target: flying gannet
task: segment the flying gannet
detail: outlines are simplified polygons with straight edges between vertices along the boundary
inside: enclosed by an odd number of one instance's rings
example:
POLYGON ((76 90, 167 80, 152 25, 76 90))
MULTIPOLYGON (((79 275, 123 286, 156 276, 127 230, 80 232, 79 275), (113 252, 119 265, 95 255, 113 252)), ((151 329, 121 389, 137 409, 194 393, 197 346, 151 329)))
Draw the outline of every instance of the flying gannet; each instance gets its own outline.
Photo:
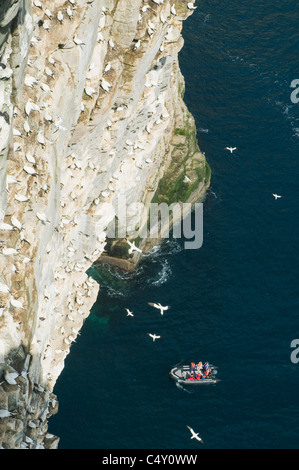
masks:
POLYGON ((191 438, 192 439, 196 438, 194 439, 196 439, 203 444, 203 440, 199 437, 199 433, 195 433, 195 432, 191 427, 187 425, 187 427, 190 431, 192 435, 191 438))
POLYGON ((272 194, 275 199, 277 200, 277 199, 282 197, 283 196, 273 193, 275 194, 272 194))
POLYGON ((158 339, 162 337, 155 334, 148 333, 148 335, 153 339, 153 343, 156 339, 158 339))
POLYGON ((231 151, 229 152, 234 153, 232 152, 238 148, 236 147, 225 147, 225 149, 231 151))
POLYGON ((129 308, 125 308, 125 309, 127 312, 127 316, 132 316, 133 317, 134 316, 133 312, 128 309, 129 308))
POLYGON ((128 240, 126 240, 130 247, 129 251, 127 252, 130 254, 134 253, 132 252, 135 251, 142 253, 142 250, 135 246, 135 241, 131 242, 128 240))
POLYGON ((148 305, 152 306, 158 309, 158 311, 159 309, 162 316, 164 312, 164 311, 170 309, 170 306, 163 306, 159 303, 156 303, 148 302, 148 305))
POLYGON ((190 10, 195 10, 197 7, 196 8, 192 2, 190 2, 187 4, 187 8, 190 10))

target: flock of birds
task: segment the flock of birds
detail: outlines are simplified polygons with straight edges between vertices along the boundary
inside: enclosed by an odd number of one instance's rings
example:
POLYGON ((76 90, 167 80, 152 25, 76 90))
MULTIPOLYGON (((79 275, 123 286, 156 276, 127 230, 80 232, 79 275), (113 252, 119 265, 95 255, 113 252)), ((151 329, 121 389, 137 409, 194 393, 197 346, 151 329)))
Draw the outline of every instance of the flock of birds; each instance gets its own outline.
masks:
MULTIPOLYGON (((168 310, 172 307, 168 306, 162 306, 161 303, 148 302, 148 306, 149 305, 159 310, 161 315, 165 314, 164 313, 164 311, 168 310)), ((156 339, 160 339, 161 337, 161 336, 156 334, 150 333, 148 333, 148 336, 152 338, 152 339, 154 343, 156 339)), ((130 309, 126 308, 125 309, 128 317, 129 316, 134 317, 134 315, 132 311, 130 309)))

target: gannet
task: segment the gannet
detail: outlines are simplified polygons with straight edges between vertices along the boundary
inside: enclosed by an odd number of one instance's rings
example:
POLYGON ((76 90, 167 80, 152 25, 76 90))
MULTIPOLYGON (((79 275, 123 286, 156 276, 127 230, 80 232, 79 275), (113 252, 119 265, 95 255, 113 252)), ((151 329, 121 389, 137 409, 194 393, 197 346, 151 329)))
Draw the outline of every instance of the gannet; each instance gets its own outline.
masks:
POLYGON ((39 106, 35 104, 32 100, 28 100, 25 106, 25 112, 28 117, 29 117, 31 110, 40 112, 40 110, 39 106))
POLYGON ((113 49, 115 48, 115 45, 112 39, 110 38, 108 42, 110 47, 113 49))
POLYGON ((157 338, 158 339, 162 337, 155 334, 148 333, 148 334, 153 340, 154 342, 157 338))
POLYGON ((27 153, 26 152, 25 157, 29 163, 33 163, 31 164, 36 165, 36 161, 34 157, 31 154, 27 153))
POLYGON ((47 93, 52 91, 48 85, 44 83, 41 83, 40 87, 43 91, 47 93))
POLYGON ((131 311, 127 308, 124 309, 127 311, 127 316, 132 316, 133 317, 134 316, 132 311, 131 311))
POLYGON ((13 131, 13 136, 21 137, 22 135, 22 133, 18 130, 14 128, 13 131))
POLYGON ((8 286, 6 286, 8 285, 0 281, 0 293, 4 294, 8 293, 12 293, 11 292, 8 286))
POLYGON ((76 45, 85 45, 85 43, 80 39, 76 36, 75 37, 74 35, 73 40, 76 45))
POLYGON ((63 15, 61 11, 58 11, 57 18, 58 20, 62 25, 63 19, 64 18, 63 15))
POLYGON ((13 184, 20 183, 20 181, 16 179, 16 178, 12 176, 7 174, 7 184, 13 184))
POLYGON ((23 127, 27 135, 29 135, 31 131, 30 126, 28 121, 25 121, 23 125, 23 127))
POLYGON ((50 10, 48 9, 45 10, 45 15, 49 18, 51 19, 53 16, 50 10))
POLYGON ((37 141, 43 146, 45 145, 45 140, 43 134, 39 133, 38 133, 37 137, 37 141))
POLYGON ((87 96, 92 97, 93 94, 96 93, 96 90, 93 88, 89 86, 86 86, 84 89, 85 92, 87 96))
POLYGON ((25 85, 29 87, 33 88, 33 87, 38 81, 35 77, 31 76, 28 74, 26 74, 24 82, 25 85))
POLYGON ((136 50, 140 48, 141 44, 141 40, 138 40, 135 45, 134 44, 133 50, 136 50))
POLYGON ((40 0, 34 0, 34 2, 33 2, 35 6, 41 9, 42 9, 42 2, 41 4, 40 0))
POLYGON ((134 253, 132 252, 135 251, 142 253, 142 250, 135 246, 135 241, 131 242, 128 240, 126 240, 129 245, 130 245, 130 248, 128 252, 130 254, 134 253))
POLYGON ((171 7, 171 10, 170 10, 173 15, 176 15, 176 11, 174 3, 171 7))
POLYGON ((111 68, 111 62, 109 62, 106 66, 104 70, 104 73, 107 73, 111 68))
POLYGON ((17 194, 13 197, 18 201, 21 202, 25 202, 29 201, 29 197, 28 199, 27 197, 22 195, 17 194))
POLYGON ((46 67, 45 70, 46 75, 52 78, 54 78, 54 74, 52 70, 48 67, 46 67))
POLYGON ((229 150, 232 154, 233 152, 233 151, 237 149, 237 147, 226 147, 225 149, 229 150))
POLYGON ((51 222, 49 221, 44 213, 36 212, 36 217, 41 221, 44 223, 48 222, 49 223, 51 222))
POLYGON ((283 197, 282 196, 274 193, 273 195, 276 200, 279 198, 283 197))
POLYGON ((3 248, 2 251, 3 255, 10 256, 10 255, 14 255, 19 253, 19 251, 13 248, 3 248))
POLYGON ((13 297, 10 300, 11 305, 15 308, 19 308, 23 309, 24 308, 22 303, 13 297))
POLYGON ((0 222, 0 230, 12 230, 14 229, 12 225, 2 222, 1 224, 0 222))
POLYGON ((109 92, 111 87, 113 86, 105 80, 103 78, 101 81, 101 87, 107 92, 109 92))
POLYGON ((13 226, 17 228, 19 230, 23 229, 22 228, 22 225, 20 221, 14 216, 11 217, 11 222, 13 226))
POLYGON ((185 174, 184 181, 185 182, 190 182, 191 184, 191 179, 187 176, 185 174))
POLYGON ((158 311, 159 309, 162 316, 164 312, 164 311, 170 309, 170 306, 163 306, 159 303, 154 303, 148 302, 148 305, 152 306, 158 309, 158 311))
POLYGON ((66 9, 67 14, 70 19, 73 17, 73 13, 71 9, 68 7, 67 6, 67 11, 66 9))
POLYGON ((27 165, 25 165, 24 168, 23 168, 26 173, 33 176, 37 175, 37 172, 31 167, 27 165))
POLYGON ((11 385, 17 385, 16 378, 20 375, 16 372, 8 372, 7 370, 5 371, 4 372, 4 378, 7 383, 11 385))
POLYGON ((187 8, 190 10, 195 10, 197 7, 196 8, 192 2, 190 2, 187 4, 187 8))
POLYGON ((203 440, 199 437, 199 433, 195 433, 193 429, 189 426, 187 424, 187 427, 190 431, 192 434, 191 439, 195 438, 196 439, 203 444, 203 440))

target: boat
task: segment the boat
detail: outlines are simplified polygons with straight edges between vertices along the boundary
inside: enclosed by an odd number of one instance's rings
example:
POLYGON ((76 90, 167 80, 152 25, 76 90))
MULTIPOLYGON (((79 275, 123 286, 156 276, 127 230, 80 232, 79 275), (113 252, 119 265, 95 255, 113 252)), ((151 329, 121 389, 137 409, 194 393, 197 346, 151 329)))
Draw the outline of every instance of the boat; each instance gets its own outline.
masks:
POLYGON ((216 378, 217 372, 217 367, 210 364, 210 371, 209 376, 203 379, 197 380, 198 379, 192 380, 187 380, 190 376, 190 365, 182 365, 176 366, 171 369, 169 373, 170 377, 178 383, 182 384, 191 385, 201 385, 214 384, 220 381, 220 380, 216 378))

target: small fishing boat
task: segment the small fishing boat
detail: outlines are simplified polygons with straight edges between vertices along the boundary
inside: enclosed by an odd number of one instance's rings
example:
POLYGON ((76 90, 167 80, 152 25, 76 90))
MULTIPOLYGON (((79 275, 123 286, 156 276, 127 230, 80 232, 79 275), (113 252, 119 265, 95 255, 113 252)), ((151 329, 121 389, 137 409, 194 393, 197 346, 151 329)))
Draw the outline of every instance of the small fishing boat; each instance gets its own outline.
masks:
POLYGON ((217 368, 213 365, 210 364, 210 372, 208 376, 203 378, 197 379, 195 374, 193 380, 190 372, 190 365, 182 365, 173 367, 170 371, 169 374, 172 379, 181 384, 191 385, 195 385, 214 384, 220 381, 220 380, 216 378, 217 372, 217 368))

